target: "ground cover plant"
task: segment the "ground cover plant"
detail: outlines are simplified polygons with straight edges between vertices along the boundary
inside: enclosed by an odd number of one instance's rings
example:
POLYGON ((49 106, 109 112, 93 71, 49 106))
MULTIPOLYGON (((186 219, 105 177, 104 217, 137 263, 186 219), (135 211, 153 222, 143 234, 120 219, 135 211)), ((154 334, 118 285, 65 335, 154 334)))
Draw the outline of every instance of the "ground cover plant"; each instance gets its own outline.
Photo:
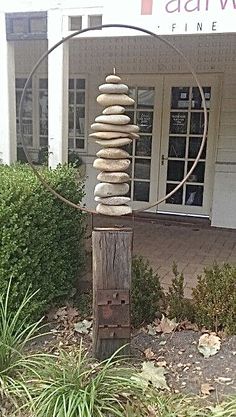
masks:
MULTIPOLYGON (((25 294, 29 287, 33 292, 40 290, 28 307, 32 319, 39 317, 44 314, 47 307, 68 297, 72 291, 80 273, 84 258, 83 241, 85 229, 84 224, 84 216, 80 211, 67 206, 54 197, 44 188, 31 170, 27 165, 16 164, 11 166, 0 166, 0 285, 1 291, 6 290, 10 276, 12 279, 12 294, 10 302, 11 311, 18 311, 20 294, 25 294)), ((70 167, 61 166, 54 170, 42 169, 41 173, 52 187, 64 196, 76 203, 80 203, 84 193, 83 184, 78 178, 78 171, 70 167)))

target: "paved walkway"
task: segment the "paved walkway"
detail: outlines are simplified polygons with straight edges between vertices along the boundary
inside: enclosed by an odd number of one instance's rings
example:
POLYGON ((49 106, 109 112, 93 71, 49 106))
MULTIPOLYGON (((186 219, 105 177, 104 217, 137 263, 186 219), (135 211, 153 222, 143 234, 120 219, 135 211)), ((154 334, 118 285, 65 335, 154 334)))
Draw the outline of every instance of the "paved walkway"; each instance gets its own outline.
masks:
MULTIPOLYGON (((190 224, 171 221, 151 219, 137 219, 134 223, 134 254, 145 256, 149 260, 153 270, 158 272, 164 289, 168 287, 173 276, 172 272, 172 268, 174 261, 177 265, 179 271, 184 273, 186 285, 185 290, 188 297, 191 293, 191 288, 195 286, 198 276, 206 266, 211 266, 214 262, 221 263, 227 262, 236 265, 236 230, 213 228, 204 223, 198 222, 190 224)), ((100 226, 104 227, 117 225, 132 226, 132 223, 126 217, 119 220, 95 217, 94 222, 94 226, 100 226)))

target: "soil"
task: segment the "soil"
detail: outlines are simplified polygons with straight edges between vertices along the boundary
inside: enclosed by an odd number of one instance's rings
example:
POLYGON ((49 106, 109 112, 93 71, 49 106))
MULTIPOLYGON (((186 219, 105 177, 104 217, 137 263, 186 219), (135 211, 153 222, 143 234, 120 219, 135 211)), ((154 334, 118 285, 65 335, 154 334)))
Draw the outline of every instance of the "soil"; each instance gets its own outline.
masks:
POLYGON ((132 349, 135 355, 146 361, 144 351, 149 348, 157 357, 156 361, 161 363, 166 361, 166 379, 171 391, 178 393, 201 395, 201 385, 207 383, 211 385, 214 389, 210 394, 208 398, 214 401, 220 401, 224 400, 225 396, 236 395, 236 336, 229 337, 222 341, 221 349, 216 355, 209 358, 204 358, 198 351, 197 346, 199 338, 202 333, 188 330, 170 333, 152 336, 142 331, 132 337, 132 349))

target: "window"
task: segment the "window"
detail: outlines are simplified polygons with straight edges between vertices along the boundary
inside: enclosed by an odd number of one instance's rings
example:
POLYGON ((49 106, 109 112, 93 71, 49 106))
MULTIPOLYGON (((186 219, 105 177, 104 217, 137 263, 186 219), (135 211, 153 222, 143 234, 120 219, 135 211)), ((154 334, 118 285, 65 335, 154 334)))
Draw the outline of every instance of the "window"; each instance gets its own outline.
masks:
POLYGON ((88 18, 88 27, 91 28, 93 27, 102 25, 102 15, 89 15, 88 18))
POLYGON ((74 150, 85 149, 85 133, 86 97, 86 93, 85 91, 86 87, 86 80, 82 78, 73 78, 69 80, 69 111, 68 130, 68 134, 69 138, 68 141, 68 145, 69 149, 74 150))
MULTIPOLYGON (((28 89, 27 87, 27 90, 25 98, 23 105, 22 122, 23 131, 25 139, 26 145, 30 147, 34 146, 33 145, 33 132, 32 109, 32 85, 31 83, 28 89)), ((16 114, 17 136, 17 140, 18 144, 21 144, 20 140, 19 131, 19 109, 20 101, 25 83, 26 83, 26 78, 16 78, 16 114)))
POLYGON ((69 19, 69 30, 78 30, 82 29, 82 16, 70 16, 69 19))
POLYGON ((24 13, 20 12, 21 13, 6 13, 6 24, 7 40, 15 40, 36 39, 47 39, 47 12, 28 12, 24 13))
POLYGON ((39 143, 40 147, 44 147, 48 146, 48 80, 46 79, 39 79, 38 99, 39 109, 39 143))

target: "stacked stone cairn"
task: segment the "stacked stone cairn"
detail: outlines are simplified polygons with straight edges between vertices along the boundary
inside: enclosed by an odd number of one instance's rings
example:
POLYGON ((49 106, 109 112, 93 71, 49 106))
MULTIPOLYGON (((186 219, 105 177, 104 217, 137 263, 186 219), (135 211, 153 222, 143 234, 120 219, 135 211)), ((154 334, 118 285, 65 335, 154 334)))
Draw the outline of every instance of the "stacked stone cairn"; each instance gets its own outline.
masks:
POLYGON ((91 128, 94 132, 90 136, 96 139, 96 142, 103 147, 96 153, 97 159, 93 162, 93 167, 101 171, 96 178, 101 182, 96 185, 94 192, 95 200, 98 204, 96 208, 96 212, 104 215, 117 216, 121 216, 133 212, 129 204, 130 198, 125 196, 129 191, 129 185, 130 177, 125 171, 129 168, 130 164, 129 153, 122 149, 122 147, 129 144, 135 139, 139 137, 138 132, 140 128, 136 125, 130 124, 130 118, 124 114, 125 110, 125 106, 134 105, 134 100, 128 96, 128 86, 124 84, 119 76, 113 74, 106 77, 106 83, 99 86, 99 90, 101 94, 97 97, 97 101, 101 106, 105 107, 101 115, 95 118, 95 123, 91 124, 91 128))

